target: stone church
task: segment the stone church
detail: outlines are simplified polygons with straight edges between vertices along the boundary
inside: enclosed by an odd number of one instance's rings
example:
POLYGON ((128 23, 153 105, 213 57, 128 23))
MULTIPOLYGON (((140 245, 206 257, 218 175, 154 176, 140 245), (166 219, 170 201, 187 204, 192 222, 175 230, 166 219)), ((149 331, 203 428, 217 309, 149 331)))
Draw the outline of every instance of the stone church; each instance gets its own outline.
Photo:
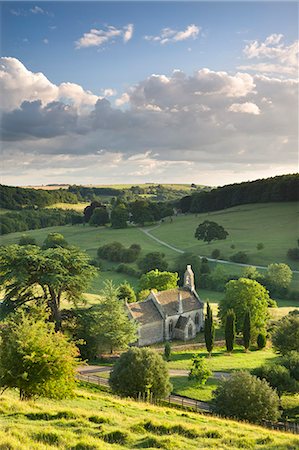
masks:
POLYGON ((204 320, 203 310, 204 306, 195 289, 194 274, 189 264, 184 275, 184 284, 182 288, 177 288, 159 292, 152 291, 144 301, 126 304, 130 318, 135 320, 138 325, 138 339, 136 343, 139 346, 144 346, 159 342, 175 339, 183 340, 185 341, 194 338, 196 334, 203 328, 204 320))

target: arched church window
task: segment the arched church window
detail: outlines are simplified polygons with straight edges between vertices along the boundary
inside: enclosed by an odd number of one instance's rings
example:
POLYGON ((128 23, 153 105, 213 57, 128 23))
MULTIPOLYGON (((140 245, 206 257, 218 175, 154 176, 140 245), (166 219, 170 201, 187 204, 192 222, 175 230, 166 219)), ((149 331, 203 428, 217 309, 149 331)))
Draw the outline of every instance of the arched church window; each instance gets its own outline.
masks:
POLYGON ((188 328, 188 337, 191 338, 192 338, 193 334, 193 329, 191 323, 188 328))
POLYGON ((173 322, 174 321, 170 320, 169 325, 169 337, 172 337, 173 331, 173 322))
POLYGON ((195 320, 194 320, 196 325, 199 325, 199 313, 196 313, 195 316, 195 320))

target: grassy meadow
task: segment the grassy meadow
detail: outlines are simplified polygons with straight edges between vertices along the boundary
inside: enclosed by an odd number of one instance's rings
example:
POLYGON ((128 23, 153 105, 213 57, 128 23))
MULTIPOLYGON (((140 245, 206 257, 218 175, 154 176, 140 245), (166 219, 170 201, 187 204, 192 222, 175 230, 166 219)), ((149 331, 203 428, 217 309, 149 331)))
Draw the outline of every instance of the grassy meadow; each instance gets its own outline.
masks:
POLYGON ((23 402, 19 400, 16 392, 6 391, 0 398, 0 448, 12 450, 43 450, 56 448, 66 450, 97 450, 113 448, 117 449, 160 448, 168 450, 214 449, 233 450, 242 448, 264 450, 295 450, 299 445, 299 438, 291 434, 270 430, 257 426, 226 420, 167 407, 160 407, 119 398, 91 386, 81 384, 78 388, 76 398, 60 401, 39 399, 35 401, 23 402))

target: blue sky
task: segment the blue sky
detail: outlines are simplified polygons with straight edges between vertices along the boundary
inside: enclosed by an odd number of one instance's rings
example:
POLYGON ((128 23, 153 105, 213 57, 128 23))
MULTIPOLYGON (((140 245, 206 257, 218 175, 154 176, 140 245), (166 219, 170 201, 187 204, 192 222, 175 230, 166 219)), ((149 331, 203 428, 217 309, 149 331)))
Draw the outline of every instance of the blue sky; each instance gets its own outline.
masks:
MULTIPOLYGON (((298 5, 293 2, 20 2, 1 2, 2 39, 1 53, 5 63, 4 93, 7 97, 3 152, 5 163, 3 182, 27 184, 37 170, 36 184, 52 182, 107 182, 107 169, 112 182, 141 182, 144 177, 152 177, 153 181, 207 182, 213 172, 213 185, 296 170, 296 125, 281 123, 278 127, 274 109, 278 114, 291 108, 296 112, 298 104, 283 104, 287 82, 295 90, 296 69, 294 44, 298 38, 298 5), (70 127, 70 111, 61 114, 60 122, 67 115, 68 130, 45 130, 45 123, 41 126, 41 116, 48 124, 49 104, 54 101, 72 107, 72 121, 81 127, 70 127), (180 135, 186 134, 185 143, 165 132, 169 124, 175 128, 186 120, 189 124, 181 129, 180 135), (84 102, 72 88, 58 87, 66 83, 73 83, 90 92, 90 97, 84 93, 84 102), (51 93, 45 95, 37 74, 42 74, 48 80, 51 93), (218 128, 218 143, 205 136, 205 129, 211 132, 213 124, 218 128), (14 128, 23 128, 29 119, 28 113, 32 115, 30 125, 36 131, 19 133, 14 128), (215 82, 234 86, 235 91, 215 90, 215 82), (236 167, 233 152, 227 151, 227 146, 233 146, 237 155, 245 155, 236 167), (184 74, 185 82, 172 75, 175 69, 184 74), (268 132, 274 125, 281 131, 277 137, 268 132), (240 81, 248 87, 238 94, 240 81), (14 154, 23 167, 13 165, 14 154), (210 71, 199 76, 194 75, 205 68, 210 71), (228 100, 227 104, 220 102, 224 95, 228 100), (262 157, 266 145, 271 149, 262 157), (90 44, 100 37, 98 45, 90 44), (142 143, 142 133, 148 131, 142 143), (269 161, 273 156, 273 163, 269 169, 269 161), (7 81, 9 76, 16 84, 7 81), (97 172, 89 169, 98 166, 97 172), (230 161, 234 167, 229 171, 230 161)), ((296 89, 289 98, 296 98, 296 89)))

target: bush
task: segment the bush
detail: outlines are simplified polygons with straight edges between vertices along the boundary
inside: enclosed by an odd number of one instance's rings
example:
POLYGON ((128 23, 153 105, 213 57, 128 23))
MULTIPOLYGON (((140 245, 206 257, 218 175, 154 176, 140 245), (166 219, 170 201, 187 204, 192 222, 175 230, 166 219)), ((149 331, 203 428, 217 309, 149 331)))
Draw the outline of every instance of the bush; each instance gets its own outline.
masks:
POLYGON ((265 249, 264 248, 264 244, 262 243, 258 243, 256 247, 258 251, 259 250, 265 249))
POLYGON ((295 351, 291 351, 285 355, 281 360, 281 364, 285 367, 290 371, 290 375, 296 380, 299 381, 299 352, 295 351))
POLYGON ((131 303, 136 301, 136 297, 135 292, 131 285, 129 283, 125 282, 118 287, 118 292, 117 296, 119 300, 121 300, 131 303))
POLYGON ((278 351, 284 355, 291 351, 299 352, 299 311, 295 310, 285 316, 279 320, 274 330, 272 337, 272 341, 274 346, 278 351))
POLYGON ((211 254, 211 257, 214 259, 219 259, 221 253, 219 249, 214 249, 211 254))
POLYGON ((294 393, 298 391, 299 385, 296 380, 291 377, 289 370, 285 367, 277 364, 271 365, 265 365, 257 368, 253 370, 253 374, 261 379, 265 379, 269 384, 273 388, 275 389, 280 397, 284 393, 294 393))
POLYGON ((261 349, 265 348, 267 340, 265 333, 259 333, 257 337, 257 344, 259 349, 261 349))
POLYGON ((27 235, 22 235, 19 240, 19 243, 17 243, 21 246, 30 245, 37 245, 36 240, 34 237, 27 235))
POLYGON ((98 249, 98 257, 113 262, 118 262, 131 263, 137 260, 141 250, 141 247, 137 244, 132 244, 129 248, 125 248, 121 243, 117 242, 111 242, 113 243, 106 244, 98 249))
POLYGON ((147 254, 138 262, 138 266, 142 272, 142 273, 146 273, 151 271, 152 270, 158 269, 160 271, 166 271, 168 264, 166 260, 165 259, 165 255, 164 253, 156 252, 151 252, 147 254))
POLYGON ((206 361, 207 360, 199 355, 194 355, 192 359, 192 366, 188 377, 190 381, 191 380, 195 380, 199 385, 204 385, 208 379, 212 374, 212 372, 208 367, 206 361))
POLYGON ((242 251, 239 251, 230 257, 230 260, 234 262, 246 264, 247 262, 248 264, 249 258, 246 252, 242 251))
POLYGON ((121 264, 116 268, 116 272, 120 273, 124 273, 133 277, 135 277, 139 278, 141 274, 141 273, 132 267, 125 264, 121 264))
POLYGON ((260 423, 264 420, 276 421, 280 417, 279 408, 279 398, 277 394, 265 380, 261 380, 245 371, 234 372, 229 378, 222 381, 214 392, 215 397, 212 402, 212 407, 215 412, 221 415, 248 421, 256 423, 260 423))
POLYGON ((138 398, 138 395, 152 396, 156 399, 162 399, 169 395, 172 387, 169 381, 169 375, 167 365, 160 354, 155 351, 148 348, 133 348, 122 354, 115 364, 110 375, 109 383, 112 389, 116 394, 129 397, 138 398))

